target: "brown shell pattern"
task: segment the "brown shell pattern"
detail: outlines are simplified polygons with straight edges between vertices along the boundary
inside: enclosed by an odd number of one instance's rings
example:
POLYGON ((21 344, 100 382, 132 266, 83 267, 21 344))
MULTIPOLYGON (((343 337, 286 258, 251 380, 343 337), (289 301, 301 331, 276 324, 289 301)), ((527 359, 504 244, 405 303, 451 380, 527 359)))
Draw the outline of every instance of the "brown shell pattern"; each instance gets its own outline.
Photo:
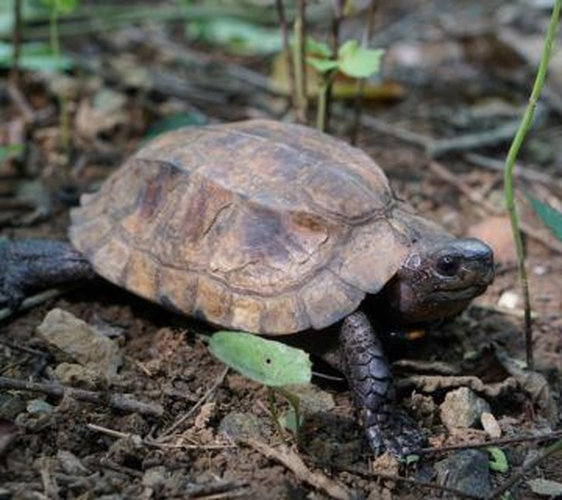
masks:
POLYGON ((224 327, 270 334, 287 334, 311 328, 319 329, 334 323, 356 309, 367 293, 376 293, 399 268, 408 250, 408 241, 391 217, 395 204, 384 173, 367 155, 343 142, 308 128, 261 119, 231 124, 179 130, 162 135, 140 150, 108 179, 96 194, 83 196, 81 207, 73 210, 70 237, 75 247, 88 256, 99 275, 145 298, 224 327))

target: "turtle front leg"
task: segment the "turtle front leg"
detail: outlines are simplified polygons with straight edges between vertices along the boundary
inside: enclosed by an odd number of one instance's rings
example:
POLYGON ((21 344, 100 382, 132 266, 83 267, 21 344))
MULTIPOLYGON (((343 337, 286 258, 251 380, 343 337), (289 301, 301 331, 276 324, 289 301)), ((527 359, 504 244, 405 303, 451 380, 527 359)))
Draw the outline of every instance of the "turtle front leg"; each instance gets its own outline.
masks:
POLYGON ((70 283, 79 280, 92 278, 95 274, 90 264, 85 257, 75 250, 67 243, 48 240, 34 239, 12 242, 0 243, 0 307, 7 307, 13 310, 17 309, 28 291, 38 289, 70 283))
POLYGON ((395 393, 391 373, 379 339, 365 314, 361 312, 354 312, 343 321, 340 332, 342 367, 354 396, 356 406, 368 441, 375 453, 379 454, 386 450, 397 456, 405 456, 419 450, 425 442, 425 438, 410 417, 394 405, 395 393))

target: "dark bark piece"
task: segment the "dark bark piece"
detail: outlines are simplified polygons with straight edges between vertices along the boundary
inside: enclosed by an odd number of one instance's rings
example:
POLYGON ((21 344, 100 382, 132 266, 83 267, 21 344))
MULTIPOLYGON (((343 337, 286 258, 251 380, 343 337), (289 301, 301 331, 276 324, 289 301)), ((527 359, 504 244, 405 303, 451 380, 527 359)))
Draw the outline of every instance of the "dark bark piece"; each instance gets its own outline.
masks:
POLYGON ((35 239, 16 242, 8 242, 0 244, 0 306, 7 307, 13 310, 18 308, 29 290, 45 288, 65 284, 84 279, 92 279, 95 275, 90 263, 67 243, 48 240, 35 239))
POLYGON ((340 334, 341 351, 343 360, 343 370, 352 391, 362 424, 368 441, 375 453, 379 454, 386 450, 397 456, 405 456, 420 450, 425 443, 425 438, 409 416, 394 405, 395 391, 389 366, 383 352, 382 345, 365 314, 361 312, 355 312, 347 317, 342 324, 340 334))

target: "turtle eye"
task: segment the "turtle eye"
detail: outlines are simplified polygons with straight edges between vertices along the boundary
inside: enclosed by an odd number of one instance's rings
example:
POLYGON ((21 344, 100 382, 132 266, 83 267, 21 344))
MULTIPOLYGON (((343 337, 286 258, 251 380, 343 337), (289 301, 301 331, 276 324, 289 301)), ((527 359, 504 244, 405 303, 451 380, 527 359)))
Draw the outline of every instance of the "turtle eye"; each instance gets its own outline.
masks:
POLYGON ((436 268, 438 273, 444 276, 452 276, 456 275, 459 270, 461 262, 460 258, 458 256, 448 255, 444 255, 437 260, 436 268))

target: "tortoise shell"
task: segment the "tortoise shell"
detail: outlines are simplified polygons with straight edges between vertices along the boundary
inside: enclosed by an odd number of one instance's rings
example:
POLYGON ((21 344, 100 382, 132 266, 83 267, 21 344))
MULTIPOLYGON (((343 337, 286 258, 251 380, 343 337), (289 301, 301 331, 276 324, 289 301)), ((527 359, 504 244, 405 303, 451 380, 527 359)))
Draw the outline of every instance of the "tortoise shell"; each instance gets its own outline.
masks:
POLYGON ((323 328, 354 312, 367 293, 376 294, 397 271, 408 254, 411 221, 395 199, 383 171, 365 153, 333 137, 305 127, 264 120, 253 120, 231 124, 182 129, 161 135, 140 150, 108 178, 96 194, 82 196, 81 207, 73 210, 70 238, 74 246, 89 258, 97 274, 147 299, 223 327, 273 335, 323 328))

